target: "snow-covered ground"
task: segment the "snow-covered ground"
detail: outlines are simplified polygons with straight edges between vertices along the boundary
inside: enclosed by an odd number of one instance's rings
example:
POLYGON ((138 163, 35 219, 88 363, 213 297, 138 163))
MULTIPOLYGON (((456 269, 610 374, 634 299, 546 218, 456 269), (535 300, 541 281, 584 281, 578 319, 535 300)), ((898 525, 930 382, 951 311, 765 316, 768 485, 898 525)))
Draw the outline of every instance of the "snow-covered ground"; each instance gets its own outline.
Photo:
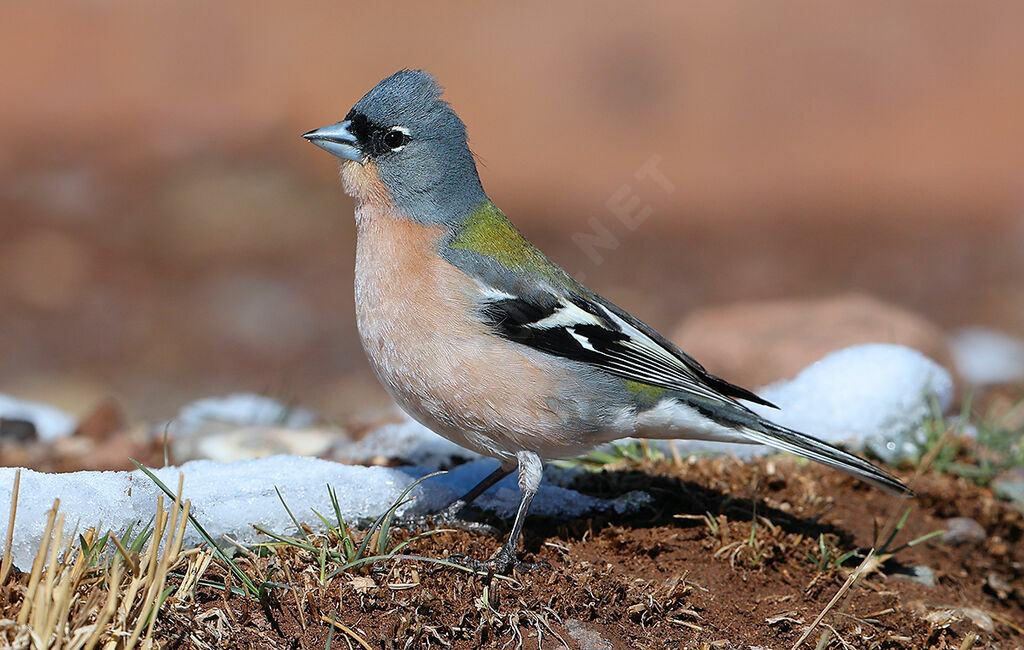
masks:
MULTIPOLYGON (((275 491, 276 486, 297 520, 322 529, 313 509, 333 521, 334 516, 327 485, 336 491, 342 516, 348 522, 372 519, 386 511, 409 485, 429 471, 413 466, 398 468, 353 466, 325 460, 298 456, 275 456, 229 463, 201 460, 154 470, 159 479, 173 490, 177 488, 179 475, 184 477, 183 496, 192 501, 192 514, 216 540, 225 535, 243 543, 267 541, 253 526, 281 534, 295 534, 295 527, 275 491)), ((66 515, 67 527, 81 532, 91 526, 121 534, 132 524, 146 524, 155 511, 159 489, 143 472, 82 472, 51 474, 22 470, 12 553, 15 565, 24 570, 30 567, 43 535, 47 514, 56 498, 60 500, 60 511, 66 515)), ((496 460, 480 459, 460 465, 447 473, 427 479, 410 493, 416 499, 398 509, 398 515, 435 512, 463 494, 498 466, 496 460)), ((570 517, 611 508, 621 513, 632 510, 647 500, 645 494, 629 493, 612 500, 597 499, 556 485, 557 479, 542 485, 530 512, 547 516, 570 517)), ((512 515, 521 496, 512 474, 476 501, 477 506, 504 516, 512 515)), ((0 468, 0 504, 9 507, 16 468, 0 468)), ((190 525, 185 544, 198 545, 202 539, 190 525)))
MULTIPOLYGON (((332 449, 333 456, 359 463, 383 456, 411 463, 399 468, 346 465, 321 459, 286 455, 228 463, 200 460, 155 471, 164 483, 176 488, 180 472, 184 477, 184 494, 201 524, 215 537, 226 535, 244 543, 261 540, 253 525, 289 535, 294 526, 273 488, 278 487, 295 516, 316 528, 319 522, 311 508, 331 518, 327 484, 335 488, 344 518, 351 521, 374 517, 385 511, 411 482, 456 458, 470 460, 443 475, 428 479, 412 492, 416 498, 399 513, 433 512, 461 494, 494 469, 497 462, 468 453, 411 420, 378 428, 359 442, 344 442, 332 449)), ((762 414, 786 426, 833 441, 852 441, 855 445, 872 444, 875 449, 897 456, 911 445, 934 401, 944 411, 952 403, 953 383, 948 372, 919 353, 901 346, 875 344, 852 347, 829 355, 801 372, 795 379, 765 388, 761 393, 782 409, 759 409, 762 414)), ((71 527, 96 526, 119 533, 135 522, 147 522, 154 512, 158 488, 141 472, 80 472, 52 475, 23 469, 12 551, 17 567, 29 567, 41 537, 48 511, 57 497, 71 527)), ((195 435, 210 421, 246 426, 307 427, 317 419, 312 413, 282 407, 252 396, 233 396, 220 400, 205 400, 184 409, 176 424, 177 435, 195 435)), ((530 512, 568 518, 603 509, 630 510, 644 501, 645 494, 627 494, 613 500, 596 499, 559 486, 571 470, 550 469, 530 512)), ((476 504, 504 516, 512 513, 520 496, 513 474, 480 498, 476 504)), ((678 449, 685 454, 709 451, 758 452, 762 447, 679 440, 678 449)), ((1 468, 0 473, 0 518, 9 508, 15 468, 1 468)), ((199 535, 190 529, 187 542, 199 543, 199 535)))
POLYGON ((760 414, 780 424, 833 443, 851 442, 855 446, 866 446, 886 462, 896 462, 914 454, 923 440, 919 436, 921 423, 936 409, 943 414, 953 405, 954 385, 949 372, 917 351, 903 346, 884 344, 864 344, 833 352, 805 369, 792 381, 779 382, 762 389, 761 395, 781 408, 777 411, 759 406, 755 408, 760 414))

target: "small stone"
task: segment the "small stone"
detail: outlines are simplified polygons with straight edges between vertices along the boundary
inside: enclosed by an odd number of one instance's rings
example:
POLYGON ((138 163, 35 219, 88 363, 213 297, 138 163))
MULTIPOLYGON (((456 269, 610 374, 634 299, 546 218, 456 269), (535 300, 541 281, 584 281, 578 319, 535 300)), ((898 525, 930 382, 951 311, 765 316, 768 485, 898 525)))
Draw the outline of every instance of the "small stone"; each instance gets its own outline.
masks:
POLYGON ((951 338, 952 353, 959 373, 967 382, 977 385, 994 385, 1018 382, 1024 379, 1024 341, 994 330, 978 327, 970 327, 954 333, 951 338))
POLYGON ((88 437, 99 442, 105 439, 115 432, 124 427, 125 423, 120 409, 115 401, 111 399, 105 399, 80 420, 74 435, 88 437))
POLYGON ((1013 468, 1013 469, 1000 473, 992 483, 992 488, 994 493, 998 498, 1010 501, 1013 506, 1018 509, 1024 511, 1024 468, 1013 468))
POLYGON ((1014 600, 1024 605, 1024 585, 1019 575, 1010 575, 994 572, 990 572, 987 576, 985 586, 985 590, 993 594, 1000 600, 1014 600))
POLYGON ((934 569, 930 567, 922 565, 914 565, 916 566, 902 567, 892 574, 895 577, 901 577, 924 585, 928 587, 936 587, 936 577, 934 569))
POLYGON ((1006 600, 1013 592, 1013 587, 1009 579, 1005 576, 991 571, 987 576, 985 585, 986 589, 992 593, 1000 600, 1006 600))
POLYGON ((0 417, 0 441, 11 441, 19 444, 23 444, 36 441, 38 437, 34 423, 28 420, 12 418, 4 418, 0 417))
MULTIPOLYGON (((174 436, 192 436, 195 432, 215 430, 219 431, 250 427, 309 428, 317 421, 317 415, 307 409, 283 402, 261 395, 239 392, 220 397, 213 397, 196 400, 182 407, 176 417, 167 423, 167 427, 174 436)), ((155 433, 159 433, 165 428, 161 425, 155 433)))
POLYGON ((163 464, 163 448, 159 441, 151 440, 147 428, 142 425, 132 427, 121 427, 102 440, 94 440, 73 435, 72 440, 86 441, 90 442, 89 449, 79 452, 75 456, 67 457, 62 467, 64 471, 90 470, 135 470, 132 458, 154 467, 163 464))
POLYGON ((599 632, 581 622, 575 619, 564 620, 564 624, 570 636, 579 643, 580 650, 610 650, 614 647, 612 643, 602 637, 599 632))
POLYGON ((44 443, 69 435, 75 430, 75 420, 62 411, 47 404, 22 400, 0 393, 0 418, 12 421, 30 422, 37 438, 44 443))
POLYGON ((987 536, 985 529, 975 520, 967 517, 959 517, 946 520, 945 525, 945 531, 943 535, 943 541, 949 545, 954 546, 966 543, 979 543, 985 540, 987 536))
POLYGON ((921 601, 915 601, 910 604, 913 610, 926 621, 938 627, 946 627, 960 620, 967 619, 984 631, 990 634, 994 633, 995 627, 992 618, 985 612, 977 608, 936 605, 932 603, 925 603, 921 601))

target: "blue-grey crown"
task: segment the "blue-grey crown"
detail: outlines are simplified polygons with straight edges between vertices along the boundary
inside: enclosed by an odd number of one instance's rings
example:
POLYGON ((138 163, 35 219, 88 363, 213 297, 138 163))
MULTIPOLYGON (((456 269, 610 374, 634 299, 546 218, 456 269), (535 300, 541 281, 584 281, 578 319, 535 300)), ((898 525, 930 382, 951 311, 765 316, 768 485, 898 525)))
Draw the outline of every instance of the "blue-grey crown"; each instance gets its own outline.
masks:
POLYGON ((430 223, 451 223, 465 216, 486 199, 478 177, 475 163, 467 143, 466 130, 462 121, 441 97, 443 91, 430 74, 417 70, 402 70, 381 81, 356 103, 345 119, 365 154, 383 154, 378 161, 379 173, 394 202, 413 218, 430 223), (401 155, 391 156, 377 143, 381 136, 395 126, 409 129, 414 145, 405 149, 401 155))

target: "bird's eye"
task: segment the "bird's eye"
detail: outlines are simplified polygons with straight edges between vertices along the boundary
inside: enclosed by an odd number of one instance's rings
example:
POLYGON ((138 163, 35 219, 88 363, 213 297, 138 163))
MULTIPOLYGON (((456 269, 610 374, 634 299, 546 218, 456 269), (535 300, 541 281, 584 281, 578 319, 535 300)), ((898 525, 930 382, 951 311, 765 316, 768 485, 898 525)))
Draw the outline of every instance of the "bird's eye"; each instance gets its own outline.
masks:
POLYGON ((386 146, 393 150, 399 149, 407 143, 409 139, 408 135, 405 131, 398 127, 392 129, 384 135, 383 141, 386 146))

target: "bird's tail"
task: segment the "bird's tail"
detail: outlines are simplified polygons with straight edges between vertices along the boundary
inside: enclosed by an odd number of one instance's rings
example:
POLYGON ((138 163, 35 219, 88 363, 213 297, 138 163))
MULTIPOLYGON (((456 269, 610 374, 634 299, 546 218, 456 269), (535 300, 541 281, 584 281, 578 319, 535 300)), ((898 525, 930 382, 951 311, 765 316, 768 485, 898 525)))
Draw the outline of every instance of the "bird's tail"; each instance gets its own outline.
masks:
POLYGON ((891 474, 853 454, 844 451, 811 436, 794 431, 759 418, 758 424, 751 426, 744 426, 738 431, 751 441, 791 453, 826 465, 848 473, 893 495, 906 497, 915 495, 912 490, 891 474))

